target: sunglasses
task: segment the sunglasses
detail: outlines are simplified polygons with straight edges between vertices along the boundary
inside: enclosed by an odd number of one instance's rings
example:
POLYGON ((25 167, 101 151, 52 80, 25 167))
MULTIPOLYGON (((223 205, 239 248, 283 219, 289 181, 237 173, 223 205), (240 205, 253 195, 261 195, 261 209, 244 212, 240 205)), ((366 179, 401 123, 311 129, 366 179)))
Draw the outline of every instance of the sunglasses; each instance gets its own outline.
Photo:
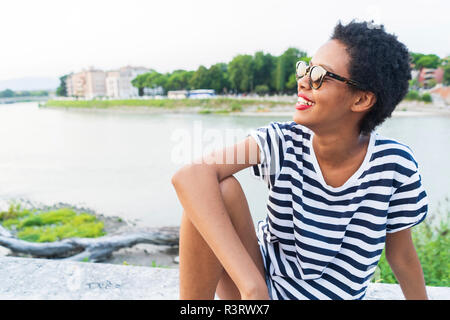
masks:
POLYGON ((311 88, 316 90, 321 87, 324 79, 327 76, 337 80, 348 84, 358 88, 362 90, 365 90, 361 84, 356 81, 345 78, 333 73, 328 71, 321 66, 316 65, 314 66, 309 66, 303 61, 298 61, 296 64, 296 76, 297 82, 306 75, 309 75, 309 84, 311 88))

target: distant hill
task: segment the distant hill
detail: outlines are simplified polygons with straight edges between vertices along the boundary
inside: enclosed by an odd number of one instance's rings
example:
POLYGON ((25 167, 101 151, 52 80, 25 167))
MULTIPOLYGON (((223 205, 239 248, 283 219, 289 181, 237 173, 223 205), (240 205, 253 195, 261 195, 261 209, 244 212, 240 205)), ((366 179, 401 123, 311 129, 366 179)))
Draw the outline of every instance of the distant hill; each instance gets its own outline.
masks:
POLYGON ((4 80, 0 80, 0 91, 7 89, 10 89, 14 91, 29 90, 55 90, 59 85, 59 78, 41 77, 26 77, 24 78, 20 78, 4 80))

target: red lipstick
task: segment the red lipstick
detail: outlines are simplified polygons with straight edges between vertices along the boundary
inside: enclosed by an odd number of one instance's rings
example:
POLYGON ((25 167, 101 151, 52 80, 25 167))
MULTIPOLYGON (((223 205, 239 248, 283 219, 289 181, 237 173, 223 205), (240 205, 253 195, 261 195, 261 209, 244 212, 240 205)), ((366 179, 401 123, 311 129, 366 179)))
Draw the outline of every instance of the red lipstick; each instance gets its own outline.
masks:
POLYGON ((305 110, 311 108, 315 103, 304 95, 299 93, 298 96, 299 97, 297 102, 296 105, 296 109, 299 110, 305 110))

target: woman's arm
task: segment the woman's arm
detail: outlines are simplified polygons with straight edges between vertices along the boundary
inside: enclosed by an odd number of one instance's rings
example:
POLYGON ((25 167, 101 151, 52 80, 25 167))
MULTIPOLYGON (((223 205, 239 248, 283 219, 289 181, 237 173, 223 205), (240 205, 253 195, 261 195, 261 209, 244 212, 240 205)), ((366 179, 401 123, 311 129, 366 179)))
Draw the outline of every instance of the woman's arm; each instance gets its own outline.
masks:
POLYGON ((172 178, 172 182, 176 190, 179 199, 186 212, 190 213, 189 218, 212 250, 238 288, 243 299, 250 299, 255 298, 259 299, 268 298, 266 284, 251 257, 246 250, 232 224, 221 196, 219 182, 227 177, 260 161, 258 147, 253 138, 249 137, 242 142, 218 152, 211 154, 208 159, 204 158, 200 163, 187 165, 177 171, 172 178), (225 162, 227 156, 234 153, 234 161, 225 162), (246 155, 237 162, 237 154, 243 155, 244 150, 246 155))
POLYGON ((411 300, 428 300, 423 273, 414 245, 412 241, 410 228, 393 233, 388 233, 386 237, 386 258, 399 284, 406 299, 411 300))

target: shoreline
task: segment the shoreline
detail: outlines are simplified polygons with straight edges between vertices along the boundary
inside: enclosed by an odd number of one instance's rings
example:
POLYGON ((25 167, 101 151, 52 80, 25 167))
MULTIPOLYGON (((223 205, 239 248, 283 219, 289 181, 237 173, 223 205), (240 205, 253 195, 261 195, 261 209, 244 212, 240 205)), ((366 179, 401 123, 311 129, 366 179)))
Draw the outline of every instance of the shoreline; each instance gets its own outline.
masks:
MULTIPOLYGON (((178 268, 178 263, 174 261, 178 254, 178 247, 174 247, 163 245, 156 245, 140 243, 128 248, 123 248, 113 252, 109 258, 99 263, 106 264, 126 265, 150 267, 178 268)), ((104 229, 108 236, 124 233, 144 232, 148 231, 146 227, 140 227, 135 221, 129 220, 123 220, 122 218, 114 216, 106 216, 102 214, 95 214, 98 219, 103 222, 105 226, 104 229)))
MULTIPOLYGON (((97 263, 106 264, 125 265, 151 267, 178 268, 178 263, 174 261, 178 254, 178 247, 174 247, 163 245, 156 245, 141 243, 128 248, 124 248, 114 251, 110 257, 105 260, 97 263)), ((51 206, 46 206, 50 209, 56 209, 62 207, 68 207, 73 209, 78 212, 86 212, 95 216, 99 221, 103 222, 106 236, 110 236, 125 233, 145 232, 151 228, 139 226, 137 221, 130 220, 117 216, 110 216, 99 213, 89 208, 75 206, 65 203, 58 203, 51 206)), ((15 254, 9 249, 0 246, 0 256, 19 257, 29 258, 32 256, 25 254, 15 254)), ((26 206, 39 207, 39 205, 31 202, 24 202, 26 206)))
MULTIPOLYGON (((106 112, 140 114, 191 114, 206 115, 247 116, 262 116, 291 117, 295 110, 293 106, 286 106, 286 102, 279 104, 274 104, 271 106, 266 106, 264 101, 261 101, 261 104, 255 103, 242 106, 242 110, 234 111, 217 107, 191 106, 166 107, 144 106, 127 106, 93 107, 67 106, 55 106, 39 105, 39 108, 48 109, 63 109, 72 111, 89 112, 106 112)), ((391 117, 401 117, 438 116, 450 116, 450 106, 439 106, 422 102, 412 101, 402 101, 396 107, 392 113, 391 117)), ((293 101, 292 105, 296 104, 293 101)))

